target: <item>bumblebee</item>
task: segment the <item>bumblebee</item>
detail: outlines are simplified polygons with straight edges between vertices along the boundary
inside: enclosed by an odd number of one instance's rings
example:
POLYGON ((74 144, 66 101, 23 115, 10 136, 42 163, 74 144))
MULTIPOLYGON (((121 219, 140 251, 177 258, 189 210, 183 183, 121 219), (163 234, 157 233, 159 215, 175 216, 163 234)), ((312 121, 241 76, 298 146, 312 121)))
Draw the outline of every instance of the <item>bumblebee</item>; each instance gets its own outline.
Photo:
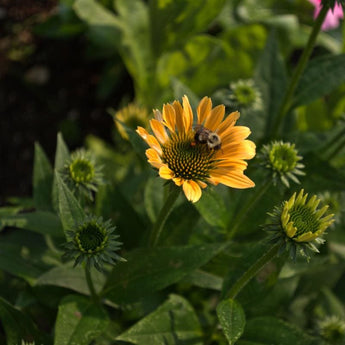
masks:
POLYGON ((194 138, 195 142, 201 144, 205 144, 207 145, 209 149, 218 150, 221 148, 221 140, 219 136, 216 132, 213 132, 210 130, 201 125, 197 125, 195 128, 195 134, 194 138))

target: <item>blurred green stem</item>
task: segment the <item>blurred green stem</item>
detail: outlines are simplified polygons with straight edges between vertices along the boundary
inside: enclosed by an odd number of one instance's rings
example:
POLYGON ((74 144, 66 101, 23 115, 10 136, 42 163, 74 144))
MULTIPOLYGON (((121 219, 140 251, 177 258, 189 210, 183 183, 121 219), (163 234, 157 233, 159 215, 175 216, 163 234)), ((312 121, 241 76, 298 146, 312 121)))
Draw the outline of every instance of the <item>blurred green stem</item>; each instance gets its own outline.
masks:
POLYGON ((280 245, 281 244, 275 244, 265 253, 251 266, 248 269, 235 283, 231 288, 226 295, 226 298, 230 298, 234 299, 238 294, 257 273, 270 261, 277 255, 280 245))
POLYGON ((284 118, 290 109, 292 105, 292 99, 299 80, 304 70, 310 56, 315 43, 319 32, 329 9, 330 9, 328 5, 327 6, 323 5, 319 14, 314 23, 314 25, 306 46, 299 60, 296 68, 293 74, 286 92, 282 103, 275 122, 273 126, 272 137, 277 137, 280 127, 284 118))
POLYGON ((322 150, 321 148, 323 158, 327 161, 331 160, 332 158, 336 156, 339 152, 345 145, 345 129, 343 129, 340 133, 333 138, 322 150))
POLYGON ((155 247, 158 243, 160 237, 165 223, 168 217, 172 210, 173 206, 175 203, 178 197, 180 192, 180 188, 173 186, 159 214, 155 224, 151 231, 149 241, 149 247, 155 247))
POLYGON ((266 182, 256 189, 252 196, 247 201, 247 202, 236 215, 231 225, 231 229, 227 235, 227 239, 230 239, 234 237, 242 223, 245 218, 252 209, 266 192, 268 190, 272 183, 272 179, 271 178, 266 180, 266 182))
POLYGON ((84 267, 85 271, 85 275, 87 283, 90 293, 92 299, 95 304, 98 304, 99 302, 99 297, 96 292, 92 279, 90 269, 86 266, 84 267))

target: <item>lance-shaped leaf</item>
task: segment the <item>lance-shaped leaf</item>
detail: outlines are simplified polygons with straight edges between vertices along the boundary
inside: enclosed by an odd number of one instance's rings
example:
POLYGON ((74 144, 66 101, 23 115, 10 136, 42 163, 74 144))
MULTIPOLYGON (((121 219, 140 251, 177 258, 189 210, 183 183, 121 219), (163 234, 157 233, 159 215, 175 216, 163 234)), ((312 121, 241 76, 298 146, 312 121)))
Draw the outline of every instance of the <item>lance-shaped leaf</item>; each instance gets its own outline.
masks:
POLYGON ((124 333, 117 337, 117 340, 127 341, 139 345, 145 344, 166 345, 180 344, 199 345, 204 344, 201 340, 202 332, 198 319, 191 305, 186 300, 179 296, 175 295, 171 295, 167 301, 153 312, 141 320, 124 333))
POLYGON ((56 171, 55 175, 58 188, 58 192, 59 212, 60 217, 64 230, 70 230, 74 228, 75 224, 83 221, 85 217, 85 213, 78 201, 73 194, 68 188, 58 173, 56 171))
POLYGON ((205 264, 223 249, 224 244, 215 243, 217 244, 195 245, 142 249, 138 249, 131 252, 126 256, 127 262, 117 264, 110 275, 102 294, 105 297, 116 303, 125 303, 135 301, 175 283, 191 272, 205 264))
POLYGON ((239 339, 243 332, 245 325, 245 315, 241 305, 232 299, 229 299, 221 301, 217 307, 217 314, 224 333, 230 345, 234 344, 239 339))
POLYGON ((51 195, 53 176, 53 171, 50 163, 48 159, 41 146, 37 143, 35 143, 34 165, 33 172, 33 196, 35 207, 42 210, 50 210, 52 203, 51 195))
POLYGON ((101 305, 97 305, 93 303, 87 298, 80 296, 69 295, 62 300, 59 307, 55 329, 55 336, 54 345, 68 345, 72 344, 87 345, 93 340, 102 334, 106 329, 109 322, 108 315, 101 305))

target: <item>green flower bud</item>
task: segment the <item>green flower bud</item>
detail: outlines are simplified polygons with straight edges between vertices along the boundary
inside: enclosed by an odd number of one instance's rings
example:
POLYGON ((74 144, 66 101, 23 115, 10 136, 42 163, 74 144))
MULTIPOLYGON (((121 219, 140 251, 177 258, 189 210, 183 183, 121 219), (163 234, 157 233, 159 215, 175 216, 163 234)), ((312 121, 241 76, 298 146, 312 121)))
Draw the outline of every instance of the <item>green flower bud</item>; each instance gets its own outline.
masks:
POLYGON ((260 110, 262 107, 262 98, 260 92, 255 85, 252 79, 245 80, 241 79, 237 81, 230 83, 230 88, 231 92, 230 98, 233 103, 233 106, 237 105, 237 108, 241 109, 260 110))
POLYGON ((305 166, 299 161, 303 158, 299 156, 294 144, 289 143, 285 143, 281 141, 275 141, 267 145, 264 145, 258 157, 262 166, 263 166, 271 172, 274 184, 276 184, 278 179, 287 187, 290 187, 289 180, 291 180, 299 184, 300 182, 296 176, 297 175, 301 176, 306 174, 301 170, 305 166))
POLYGON ((273 212, 268 214, 272 217, 273 222, 266 225, 266 230, 274 232, 271 240, 276 243, 281 243, 281 251, 285 250, 286 248, 290 250, 290 256, 295 260, 297 249, 300 249, 302 254, 309 258, 309 252, 319 252, 315 244, 320 244, 325 242, 321 237, 325 231, 334 221, 332 214, 324 216, 329 206, 327 205, 318 210, 319 200, 316 195, 307 200, 309 194, 304 194, 303 188, 297 196, 295 192, 288 201, 284 201, 281 206, 275 208, 273 212))
POLYGON ((345 321, 338 317, 333 315, 334 316, 329 316, 318 322, 318 329, 320 334, 329 344, 336 345, 341 345, 345 343, 345 321))
POLYGON ((81 223, 76 225, 74 229, 67 231, 67 235, 71 240, 64 245, 65 251, 63 258, 66 259, 74 259, 75 261, 74 266, 82 263, 86 264, 89 269, 93 265, 97 270, 102 271, 102 267, 104 263, 114 264, 118 261, 126 261, 115 252, 119 250, 122 243, 115 240, 120 236, 114 234, 115 227, 111 227, 111 220, 103 222, 102 218, 98 218, 94 216, 89 216, 81 223))
POLYGON ((100 184, 104 183, 103 178, 102 170, 102 166, 97 165, 95 158, 91 153, 83 149, 79 149, 72 153, 70 159, 66 163, 62 172, 64 180, 71 190, 78 196, 82 195, 86 197, 90 200, 93 200, 93 192, 97 192, 98 188, 100 184))

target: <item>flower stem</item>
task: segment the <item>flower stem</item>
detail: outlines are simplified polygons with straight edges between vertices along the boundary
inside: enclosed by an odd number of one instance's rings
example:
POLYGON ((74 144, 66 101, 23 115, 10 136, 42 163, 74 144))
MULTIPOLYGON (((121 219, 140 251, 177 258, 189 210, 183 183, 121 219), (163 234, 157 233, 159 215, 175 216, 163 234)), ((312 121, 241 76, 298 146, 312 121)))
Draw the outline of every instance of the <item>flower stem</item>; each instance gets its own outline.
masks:
POLYGON ((98 304, 99 302, 99 297, 96 292, 92 279, 90 270, 86 265, 85 267, 85 275, 88 287, 89 287, 89 289, 91 297, 95 304, 98 304))
POLYGON ((173 206, 179 195, 180 189, 173 186, 175 188, 172 188, 165 202, 151 231, 149 241, 149 247, 155 247, 158 243, 160 237, 165 223, 168 217, 172 210, 173 206))
POLYGON ((329 10, 329 6, 323 5, 319 14, 314 23, 314 25, 306 46, 299 60, 296 68, 293 74, 283 100, 277 117, 275 122, 273 126, 272 135, 275 138, 278 134, 282 121, 290 109, 292 105, 292 98, 299 80, 304 70, 310 56, 316 40, 318 34, 321 28, 323 22, 329 10))
POLYGON ((265 183, 264 183, 258 188, 257 188, 252 196, 236 215, 231 225, 231 229, 228 234, 228 239, 229 239, 233 238, 238 230, 249 211, 253 208, 269 188, 270 187, 272 183, 272 179, 267 179, 265 183))
POLYGON ((271 260, 275 257, 278 252, 280 246, 281 245, 278 244, 274 245, 253 264, 253 265, 249 267, 247 271, 243 273, 243 275, 239 278, 226 295, 226 298, 235 298, 238 294, 255 275, 271 260))

